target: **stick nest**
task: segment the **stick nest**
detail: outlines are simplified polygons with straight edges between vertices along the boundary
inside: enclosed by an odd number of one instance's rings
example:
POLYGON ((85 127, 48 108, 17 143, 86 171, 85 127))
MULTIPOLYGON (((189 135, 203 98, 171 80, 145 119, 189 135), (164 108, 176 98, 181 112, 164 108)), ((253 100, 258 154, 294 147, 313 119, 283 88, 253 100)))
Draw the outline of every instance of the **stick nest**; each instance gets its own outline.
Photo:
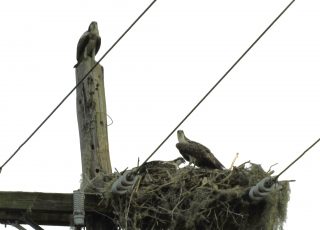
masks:
MULTIPOLYGON (((132 191, 123 196, 115 195, 110 195, 110 188, 104 195, 106 201, 108 201, 114 211, 113 221, 121 229, 181 229, 186 230, 190 229, 243 230, 251 230, 257 229, 270 230, 283 229, 283 224, 286 218, 286 213, 290 190, 288 182, 281 182, 282 189, 271 193, 267 198, 259 202, 250 201, 248 194, 250 187, 255 185, 262 179, 270 175, 270 173, 264 171, 260 165, 251 163, 247 168, 244 164, 231 170, 211 170, 198 168, 188 167, 177 169, 173 167, 168 167, 162 166, 149 168, 143 175, 139 177, 132 191)), ((110 187, 116 178, 105 186, 110 187)))

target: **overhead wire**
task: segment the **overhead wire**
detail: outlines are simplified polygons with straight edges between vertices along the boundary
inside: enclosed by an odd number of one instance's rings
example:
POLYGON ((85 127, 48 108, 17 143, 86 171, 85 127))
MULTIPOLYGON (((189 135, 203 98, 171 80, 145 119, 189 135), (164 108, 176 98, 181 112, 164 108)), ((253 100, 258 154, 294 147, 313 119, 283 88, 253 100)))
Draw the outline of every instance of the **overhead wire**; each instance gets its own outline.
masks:
POLYGON ((301 154, 292 162, 284 169, 276 176, 274 178, 275 181, 286 171, 292 166, 300 159, 312 148, 320 141, 320 138, 318 139, 311 145, 301 154))
POLYGON ((234 63, 225 73, 201 99, 191 110, 180 122, 165 138, 156 148, 146 159, 138 168, 136 171, 139 172, 140 168, 158 151, 161 147, 172 135, 185 121, 198 107, 209 95, 225 78, 231 71, 243 58, 253 47, 264 35, 275 23, 287 10, 295 1, 296 0, 292 0, 285 8, 270 24, 247 49, 234 63))
MULTIPOLYGON (((311 149, 320 141, 320 137, 301 154, 284 169, 278 174, 275 176, 269 176, 260 181, 258 184, 252 187, 251 188, 249 194, 250 198, 254 200, 261 200, 266 194, 267 193, 263 193, 267 190, 271 191, 274 186, 278 184, 278 178, 291 167, 299 160, 311 149)), ((290 180, 289 182, 296 181, 294 180, 290 180)))
POLYGON ((49 114, 26 139, 22 143, 6 161, 1 165, 0 169, 0 173, 5 165, 17 154, 20 150, 37 132, 57 110, 66 100, 77 88, 80 84, 81 85, 84 81, 89 75, 100 63, 110 52, 119 42, 132 28, 145 14, 154 4, 157 0, 153 0, 147 7, 131 24, 122 34, 113 44, 103 55, 92 67, 84 76, 70 91, 58 104, 49 114))
MULTIPOLYGON (((0 173, 5 165, 17 154, 20 150, 38 131, 48 120, 66 100, 89 75, 100 63, 107 55, 119 42, 131 29, 141 18, 153 5, 157 0, 153 0, 148 6, 124 32, 103 55, 84 76, 70 91, 58 104, 49 114, 25 140, 4 163, 0 166, 0 173)), ((272 22, 260 35, 249 47, 236 61, 225 73, 218 81, 192 109, 181 121, 169 134, 160 144, 139 167, 138 170, 139 172, 140 167, 144 165, 161 147, 172 135, 184 122, 198 107, 209 95, 222 81, 241 60, 264 35, 274 24, 287 10, 296 0, 292 0, 288 5, 272 22)), ((319 139, 286 168, 276 177, 278 177, 294 164, 297 161, 310 149, 317 143, 320 141, 319 139)))

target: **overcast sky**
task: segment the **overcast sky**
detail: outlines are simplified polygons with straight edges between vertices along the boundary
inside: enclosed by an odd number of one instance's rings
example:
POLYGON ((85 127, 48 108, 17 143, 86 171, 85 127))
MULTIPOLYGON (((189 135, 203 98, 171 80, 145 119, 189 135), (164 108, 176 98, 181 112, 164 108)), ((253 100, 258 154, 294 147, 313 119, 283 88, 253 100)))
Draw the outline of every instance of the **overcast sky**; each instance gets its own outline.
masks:
MULTIPOLYGON (((112 167, 119 170, 136 165, 138 157, 143 161, 160 143, 290 1, 274 0, 228 0, 224 1, 202 0, 159 0, 143 18, 103 61, 108 114, 114 119, 113 125, 108 127, 112 167)), ((320 92, 319 65, 320 59, 319 0, 302 0, 296 2, 182 126, 186 136, 207 146, 224 165, 229 166, 237 152, 239 155, 236 165, 249 160, 261 164, 267 170, 271 164, 279 163, 274 168, 278 173, 284 168, 320 136, 320 92)), ((70 1, 12 1, 0 1, 0 63, 1 69, 0 112, 0 163, 1 165, 48 114, 75 84, 75 73, 73 67, 76 62, 76 46, 79 38, 93 20, 98 22, 102 43, 97 59, 104 53, 151 1, 144 0, 70 1)), ((0 175, 0 191, 29 191, 70 193, 79 188, 81 173, 80 149, 76 113, 74 93, 44 126, 6 166, 0 175)), ((315 196, 320 188, 318 182, 320 144, 283 175, 282 179, 297 179, 292 185, 291 199, 288 209, 288 218, 285 229, 313 229, 318 226, 319 198, 315 196)), ((174 134, 152 159, 171 160, 180 156, 174 145, 178 140, 174 134)), ((56 227, 45 227, 45 229, 59 229, 56 227)))

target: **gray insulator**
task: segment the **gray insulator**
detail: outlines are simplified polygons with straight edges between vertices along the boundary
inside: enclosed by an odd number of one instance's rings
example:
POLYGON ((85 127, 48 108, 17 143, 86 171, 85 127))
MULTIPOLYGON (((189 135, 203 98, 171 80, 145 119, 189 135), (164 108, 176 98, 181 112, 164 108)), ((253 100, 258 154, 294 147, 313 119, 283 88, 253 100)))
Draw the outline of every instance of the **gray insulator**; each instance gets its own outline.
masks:
POLYGON ((276 182, 277 183, 273 182, 271 177, 267 177, 263 179, 254 186, 250 188, 249 195, 250 199, 254 201, 259 201, 263 199, 267 196, 268 196, 270 192, 281 189, 281 185, 280 185, 276 182))
POLYGON ((267 177, 263 179, 255 186, 257 186, 259 191, 263 193, 263 192, 267 192, 266 193, 273 191, 271 190, 275 190, 274 189, 275 184, 271 181, 272 179, 271 177, 267 177), (270 185, 271 184, 270 188, 269 186, 268 188, 268 184, 270 185))
POLYGON ((84 192, 83 192, 79 190, 75 190, 74 192, 73 190, 73 213, 74 225, 77 226, 83 226, 86 224, 84 223, 85 217, 85 213, 84 206, 85 196, 84 192))
POLYGON ((137 177, 133 176, 134 175, 130 172, 125 172, 122 179, 121 184, 125 186, 130 186, 134 185, 135 181, 135 178, 137 177))
POLYGON ((137 179, 137 176, 132 173, 131 171, 127 171, 117 179, 113 184, 111 189, 112 193, 122 195, 127 193, 132 187, 135 183, 137 179))
POLYGON ((251 188, 249 192, 249 196, 251 200, 255 201, 259 201, 265 198, 257 196, 254 192, 254 189, 257 187, 254 186, 252 187, 251 188))

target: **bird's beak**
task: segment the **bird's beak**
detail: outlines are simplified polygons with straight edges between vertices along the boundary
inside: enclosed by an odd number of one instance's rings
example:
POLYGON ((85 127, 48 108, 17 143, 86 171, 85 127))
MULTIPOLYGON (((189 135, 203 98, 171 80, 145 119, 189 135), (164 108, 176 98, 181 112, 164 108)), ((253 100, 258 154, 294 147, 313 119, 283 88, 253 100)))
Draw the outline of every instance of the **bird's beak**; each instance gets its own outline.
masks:
POLYGON ((97 27, 97 22, 94 21, 90 23, 89 30, 92 29, 98 28, 97 27))
POLYGON ((178 141, 181 142, 185 139, 185 136, 183 131, 182 130, 178 130, 177 133, 178 141))

